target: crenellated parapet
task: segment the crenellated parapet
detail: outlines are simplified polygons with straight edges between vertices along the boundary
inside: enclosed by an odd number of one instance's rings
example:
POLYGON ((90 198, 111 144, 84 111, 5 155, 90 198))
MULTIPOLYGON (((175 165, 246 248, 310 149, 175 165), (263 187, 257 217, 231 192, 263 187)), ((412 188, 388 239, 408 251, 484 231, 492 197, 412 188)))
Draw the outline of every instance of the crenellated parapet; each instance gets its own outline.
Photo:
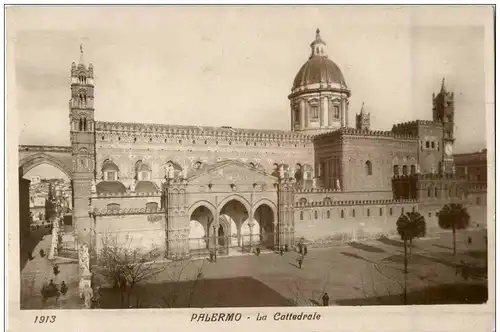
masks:
POLYGON ((345 206, 368 205, 386 205, 409 204, 415 204, 419 202, 415 199, 398 199, 394 200, 333 200, 311 201, 302 201, 296 202, 295 207, 298 208, 326 207, 335 206, 345 206))
POLYGON ((306 144, 312 142, 312 136, 289 131, 273 130, 257 130, 227 127, 211 127, 151 124, 112 122, 96 122, 96 133, 98 141, 100 135, 107 133, 114 133, 123 136, 123 142, 131 141, 135 142, 139 139, 146 142, 161 141, 162 139, 195 140, 211 140, 233 142, 274 142, 278 143, 282 142, 298 144, 306 144))
POLYGON ((19 145, 18 147, 18 151, 22 152, 43 152, 66 153, 71 154, 72 150, 72 146, 54 146, 34 145, 19 145))
POLYGON ((333 193, 339 193, 343 191, 341 189, 325 188, 308 188, 304 189, 300 188, 301 189, 297 189, 296 192, 297 194, 320 193, 326 193, 324 194, 333 193))
POLYGON ((417 136, 405 133, 396 133, 392 131, 370 130, 363 130, 352 128, 341 128, 341 129, 331 132, 316 135, 314 138, 315 141, 323 139, 340 138, 344 136, 348 136, 354 138, 387 138, 405 140, 418 140, 417 136))
POLYGON ((161 191, 151 192, 150 193, 146 192, 129 192, 131 191, 123 193, 118 192, 100 193, 94 193, 92 194, 92 198, 98 199, 105 198, 128 198, 149 197, 161 197, 162 194, 161 191))
POLYGON ((152 210, 154 209, 140 208, 128 208, 112 209, 104 208, 100 209, 98 208, 94 208, 92 212, 96 216, 108 216, 127 215, 131 215, 146 214, 150 215, 161 214, 165 215, 165 209, 158 209, 152 210))

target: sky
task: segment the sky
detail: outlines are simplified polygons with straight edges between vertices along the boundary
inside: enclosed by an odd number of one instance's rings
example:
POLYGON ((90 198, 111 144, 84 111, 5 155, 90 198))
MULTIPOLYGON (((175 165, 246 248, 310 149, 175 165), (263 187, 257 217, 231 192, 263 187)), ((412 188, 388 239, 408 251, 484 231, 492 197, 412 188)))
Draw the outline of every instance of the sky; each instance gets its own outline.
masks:
POLYGON ((18 121, 19 144, 69 145, 69 78, 71 62, 78 62, 82 42, 85 61, 93 63, 95 79, 95 119, 102 121, 138 122, 289 130, 290 126, 290 109, 288 97, 295 75, 310 55, 309 45, 315 37, 315 30, 319 27, 330 59, 339 66, 351 89, 349 125, 354 126, 355 113, 359 111, 363 102, 367 111, 371 113, 371 129, 390 130, 393 124, 417 119, 432 120, 432 92, 439 92, 442 78, 446 78, 447 89, 455 93, 456 115, 456 137, 455 152, 466 152, 486 147, 486 104, 493 100, 486 100, 484 31, 485 11, 480 9, 452 7, 359 7, 335 6, 267 7, 193 6, 189 7, 79 7, 12 8, 6 13, 12 32, 9 40, 14 70, 11 82, 10 98, 18 121))

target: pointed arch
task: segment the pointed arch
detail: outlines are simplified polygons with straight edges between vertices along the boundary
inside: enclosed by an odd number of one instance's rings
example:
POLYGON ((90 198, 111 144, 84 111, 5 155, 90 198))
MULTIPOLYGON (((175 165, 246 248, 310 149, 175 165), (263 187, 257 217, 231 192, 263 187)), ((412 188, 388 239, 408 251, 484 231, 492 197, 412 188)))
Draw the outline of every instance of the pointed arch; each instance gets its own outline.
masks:
POLYGON ((69 179, 72 179, 72 175, 71 166, 66 164, 62 161, 48 154, 42 152, 30 156, 20 160, 19 165, 19 174, 25 175, 27 172, 36 167, 43 164, 47 164, 52 166, 58 169, 64 173, 69 179))

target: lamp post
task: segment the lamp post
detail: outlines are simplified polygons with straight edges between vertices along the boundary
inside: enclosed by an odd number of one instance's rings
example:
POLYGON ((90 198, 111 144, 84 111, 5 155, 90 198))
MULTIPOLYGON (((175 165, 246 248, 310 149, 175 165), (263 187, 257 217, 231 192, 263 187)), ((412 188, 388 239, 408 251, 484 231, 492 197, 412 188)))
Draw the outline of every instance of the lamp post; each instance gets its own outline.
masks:
POLYGON ((217 258, 218 242, 217 240, 216 227, 217 226, 213 225, 214 247, 214 259, 216 262, 217 258))

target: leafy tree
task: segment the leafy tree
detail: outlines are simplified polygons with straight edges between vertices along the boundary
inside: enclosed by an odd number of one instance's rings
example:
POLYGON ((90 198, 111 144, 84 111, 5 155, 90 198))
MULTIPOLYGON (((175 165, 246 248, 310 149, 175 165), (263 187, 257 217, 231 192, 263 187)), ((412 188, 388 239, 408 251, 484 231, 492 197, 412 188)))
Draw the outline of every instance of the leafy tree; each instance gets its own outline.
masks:
POLYGON ((465 207, 461 204, 452 203, 444 206, 438 214, 438 222, 440 227, 444 229, 451 229, 453 234, 453 255, 456 255, 456 231, 461 229, 465 229, 469 226, 470 220, 470 216, 467 211, 465 207))
POLYGON ((426 230, 426 224, 425 219, 420 213, 416 212, 408 212, 405 214, 401 214, 396 223, 398 233, 401 237, 404 243, 404 273, 405 277, 404 294, 404 304, 407 304, 407 292, 406 285, 408 269, 408 245, 412 246, 411 245, 413 239, 416 238, 425 236, 426 230))

